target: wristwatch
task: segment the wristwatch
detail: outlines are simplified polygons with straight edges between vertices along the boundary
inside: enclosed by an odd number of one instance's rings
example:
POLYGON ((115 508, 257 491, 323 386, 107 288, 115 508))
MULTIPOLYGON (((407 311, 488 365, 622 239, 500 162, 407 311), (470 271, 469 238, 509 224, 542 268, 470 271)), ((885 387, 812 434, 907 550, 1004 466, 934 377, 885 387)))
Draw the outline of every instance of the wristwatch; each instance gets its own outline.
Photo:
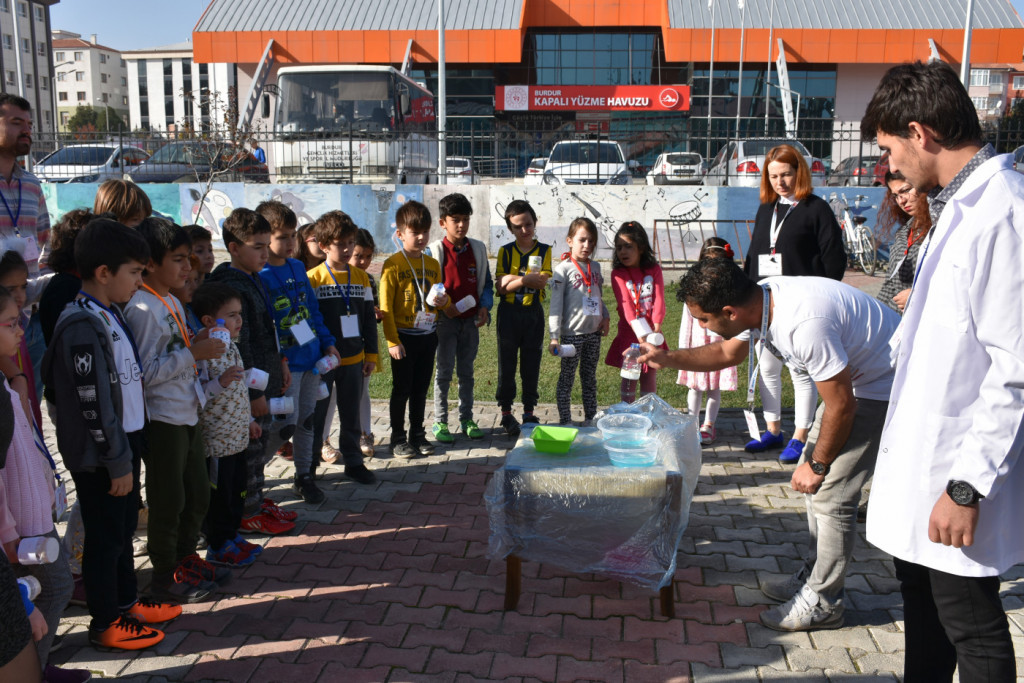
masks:
POLYGON ((821 476, 827 475, 830 469, 830 464, 821 463, 817 461, 812 458, 810 458, 808 462, 814 474, 821 476))
POLYGON ((959 480, 951 480, 947 483, 946 492, 953 501, 957 504, 963 506, 973 505, 984 497, 968 482, 959 480))

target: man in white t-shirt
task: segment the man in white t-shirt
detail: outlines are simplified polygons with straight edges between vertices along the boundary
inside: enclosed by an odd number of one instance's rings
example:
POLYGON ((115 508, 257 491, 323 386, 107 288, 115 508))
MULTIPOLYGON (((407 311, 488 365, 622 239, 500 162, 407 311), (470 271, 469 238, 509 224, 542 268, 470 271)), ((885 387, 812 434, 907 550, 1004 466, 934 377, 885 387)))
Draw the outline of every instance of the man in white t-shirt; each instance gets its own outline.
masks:
POLYGON ((644 343, 640 360, 655 368, 668 367, 699 372, 714 371, 737 365, 750 353, 750 375, 756 379, 756 358, 770 345, 792 369, 807 372, 815 382, 822 400, 809 439, 790 484, 795 491, 805 493, 811 542, 810 553, 799 570, 785 581, 763 585, 764 595, 784 603, 760 614, 762 624, 780 632, 842 627, 845 604, 844 583, 856 536, 856 513, 862 489, 874 467, 893 375, 889 362, 889 339, 899 323, 899 315, 853 287, 827 278, 782 276, 765 279, 760 285, 750 280, 732 260, 711 258, 697 263, 682 280, 681 288, 691 315, 704 327, 723 336, 724 340, 707 346, 666 352, 644 343))

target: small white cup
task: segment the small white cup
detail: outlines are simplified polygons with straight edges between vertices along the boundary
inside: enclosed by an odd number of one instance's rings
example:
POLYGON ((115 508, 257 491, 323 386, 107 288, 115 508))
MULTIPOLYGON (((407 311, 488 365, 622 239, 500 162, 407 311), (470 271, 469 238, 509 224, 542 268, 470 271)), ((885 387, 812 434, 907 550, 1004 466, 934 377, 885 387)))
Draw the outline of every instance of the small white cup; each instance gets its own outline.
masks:
POLYGON ((284 415, 293 413, 295 409, 293 397, 285 396, 283 397, 277 397, 269 400, 269 412, 273 415, 284 415))
POLYGON ((528 264, 527 273, 537 273, 541 271, 543 267, 543 256, 536 255, 528 257, 528 264))
POLYGON ((249 368, 245 374, 245 383, 248 388, 260 391, 265 390, 268 384, 269 376, 270 374, 257 368, 249 368))
POLYGON ((21 539, 18 548, 18 562, 25 565, 48 564, 54 562, 59 555, 60 544, 56 538, 42 536, 40 537, 30 537, 21 539))
POLYGON ((646 341, 651 344, 655 346, 661 346, 665 341, 664 335, 658 332, 653 332, 646 336, 646 341))
POLYGON ((429 291, 426 298, 427 304, 431 306, 436 306, 439 299, 445 295, 446 291, 443 283, 434 284, 429 291))
POLYGON ((649 335, 653 333, 653 330, 645 317, 637 317, 630 323, 631 327, 638 339, 645 340, 649 335))
POLYGON ((460 313, 464 313, 469 310, 476 305, 476 299, 472 295, 468 295, 456 303, 456 310, 460 313))

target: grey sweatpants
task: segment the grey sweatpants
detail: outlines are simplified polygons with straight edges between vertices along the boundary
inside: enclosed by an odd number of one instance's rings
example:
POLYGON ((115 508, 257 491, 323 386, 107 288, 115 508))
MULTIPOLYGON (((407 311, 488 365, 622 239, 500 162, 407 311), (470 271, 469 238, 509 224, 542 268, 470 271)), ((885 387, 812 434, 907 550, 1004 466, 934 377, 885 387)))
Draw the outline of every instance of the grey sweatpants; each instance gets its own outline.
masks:
MULTIPOLYGON (((36 645, 41 668, 45 669, 53 640, 56 635, 60 620, 71 599, 74 588, 74 584, 66 554, 63 547, 55 561, 47 564, 27 565, 15 565, 16 570, 20 576, 31 575, 39 581, 41 589, 39 596, 34 600, 34 604, 44 617, 47 624, 47 634, 36 645)), ((43 536, 61 540, 55 529, 43 536)))
POLYGON ((476 325, 476 318, 449 318, 443 314, 439 314, 436 329, 438 341, 436 356, 436 371, 434 385, 434 421, 441 424, 448 424, 448 393, 454 370, 458 377, 459 389, 459 421, 473 420, 474 363, 478 352, 479 342, 479 329, 476 325))

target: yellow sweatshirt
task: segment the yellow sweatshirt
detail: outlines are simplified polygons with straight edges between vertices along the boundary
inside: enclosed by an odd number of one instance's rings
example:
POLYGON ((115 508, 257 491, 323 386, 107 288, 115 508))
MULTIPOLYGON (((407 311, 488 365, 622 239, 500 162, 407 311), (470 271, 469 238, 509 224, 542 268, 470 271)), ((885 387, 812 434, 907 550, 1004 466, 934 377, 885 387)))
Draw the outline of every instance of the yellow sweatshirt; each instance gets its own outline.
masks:
POLYGON ((398 336, 398 330, 415 334, 429 333, 433 331, 416 329, 415 323, 417 312, 423 310, 437 314, 440 310, 426 304, 421 298, 427 296, 431 287, 435 284, 443 281, 438 261, 432 257, 425 254, 418 258, 407 258, 403 251, 399 251, 388 258, 383 265, 379 283, 380 305, 383 316, 383 331, 389 347, 397 346, 401 343, 398 336))

